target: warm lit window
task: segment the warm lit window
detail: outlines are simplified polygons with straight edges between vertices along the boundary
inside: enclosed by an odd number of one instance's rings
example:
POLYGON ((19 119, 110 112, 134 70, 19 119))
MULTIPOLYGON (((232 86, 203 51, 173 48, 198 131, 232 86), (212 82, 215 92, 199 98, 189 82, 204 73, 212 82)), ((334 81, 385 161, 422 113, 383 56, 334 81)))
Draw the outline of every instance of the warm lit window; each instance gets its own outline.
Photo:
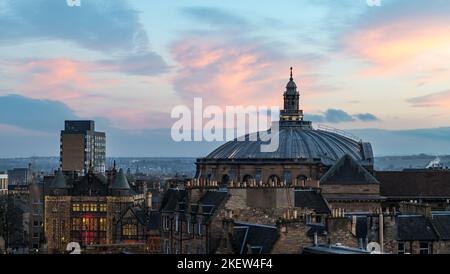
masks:
POLYGON ((107 229, 106 222, 106 218, 100 218, 99 221, 100 229, 98 230, 102 231, 106 231, 107 229))
POLYGON ((82 211, 87 212, 90 210, 89 204, 82 204, 82 211))
POLYGON ((77 212, 79 212, 81 208, 80 209, 80 204, 76 203, 72 205, 72 211, 77 212))
POLYGON ((124 224, 122 228, 122 235, 125 236, 136 236, 137 234, 137 230, 136 225, 132 224, 124 224))
POLYGON ((81 229, 81 219, 79 218, 73 218, 72 221, 72 230, 75 231, 80 231, 81 229))
POLYGON ((87 231, 93 231, 97 230, 97 228, 98 220, 95 218, 82 218, 82 230, 87 231))
POLYGON ((90 211, 92 212, 96 212, 97 210, 97 205, 95 204, 90 204, 90 211))
POLYGON ((102 212, 106 212, 107 210, 107 205, 105 204, 100 204, 99 207, 99 211, 102 212))

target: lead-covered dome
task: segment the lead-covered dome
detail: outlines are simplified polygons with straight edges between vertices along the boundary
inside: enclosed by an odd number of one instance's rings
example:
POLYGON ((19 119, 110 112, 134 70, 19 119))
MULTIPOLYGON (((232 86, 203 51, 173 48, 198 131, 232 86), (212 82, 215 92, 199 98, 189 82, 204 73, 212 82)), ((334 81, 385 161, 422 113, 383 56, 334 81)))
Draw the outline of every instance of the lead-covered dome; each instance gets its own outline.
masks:
POLYGON ((279 144, 278 149, 273 152, 262 152, 261 145, 269 143, 261 140, 266 140, 267 132, 261 132, 252 134, 246 136, 245 140, 235 140, 228 142, 221 146, 205 157, 205 160, 223 160, 266 159, 307 160, 320 161, 326 165, 332 165, 345 155, 349 155, 362 164, 370 164, 373 160, 373 155, 370 143, 364 143, 339 134, 324 130, 310 128, 289 126, 287 127, 281 127, 277 133, 274 132, 273 141, 278 137, 279 144))
POLYGON ((290 77, 284 95, 284 108, 280 113, 279 127, 276 127, 272 137, 273 142, 278 139, 279 144, 277 149, 272 152, 263 152, 262 145, 269 143, 261 141, 270 139, 267 132, 254 133, 246 136, 226 143, 215 150, 207 156, 199 160, 207 163, 226 162, 230 161, 235 162, 242 160, 246 162, 253 160, 269 160, 272 162, 275 160, 283 160, 283 162, 296 162, 300 160, 306 160, 310 162, 320 162, 326 165, 332 165, 346 155, 350 156, 362 165, 373 165, 373 153, 370 143, 365 143, 347 133, 339 130, 326 127, 321 127, 314 129, 311 122, 303 120, 303 112, 299 107, 299 93, 293 78, 292 67, 290 69, 290 77))

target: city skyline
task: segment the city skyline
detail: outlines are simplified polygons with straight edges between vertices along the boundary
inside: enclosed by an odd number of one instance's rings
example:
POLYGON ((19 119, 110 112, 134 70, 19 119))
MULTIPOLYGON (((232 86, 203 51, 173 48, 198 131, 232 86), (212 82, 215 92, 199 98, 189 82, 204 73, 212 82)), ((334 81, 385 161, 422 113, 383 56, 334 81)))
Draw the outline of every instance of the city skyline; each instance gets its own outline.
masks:
POLYGON ((247 1, 238 6, 233 3, 215 3, 200 1, 160 3, 137 1, 81 1, 81 7, 69 7, 65 1, 0 1, 1 22, 0 55, 0 140, 5 147, 0 157, 38 156, 57 155, 58 132, 67 119, 93 119, 111 138, 109 156, 202 156, 217 144, 174 144, 168 140, 171 125, 170 112, 175 105, 191 104, 194 96, 202 97, 207 105, 282 105, 281 96, 291 65, 300 91, 300 102, 307 119, 347 130, 373 143, 377 154, 448 153, 443 147, 449 147, 449 84, 447 58, 450 54, 449 20, 447 16, 450 6, 447 1, 381 1, 381 6, 369 6, 365 0, 332 2, 324 1, 247 1))

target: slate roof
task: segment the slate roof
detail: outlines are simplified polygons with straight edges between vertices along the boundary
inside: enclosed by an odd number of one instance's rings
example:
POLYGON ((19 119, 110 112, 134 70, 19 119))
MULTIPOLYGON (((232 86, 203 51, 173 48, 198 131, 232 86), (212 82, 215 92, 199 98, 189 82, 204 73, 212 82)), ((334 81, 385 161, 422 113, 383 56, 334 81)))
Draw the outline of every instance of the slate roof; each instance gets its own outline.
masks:
POLYGON ((450 197, 450 172, 444 171, 434 171, 431 170, 427 171, 390 171, 376 172, 376 176, 380 182, 380 195, 388 197, 450 197))
POLYGON ((368 251, 360 249, 342 246, 332 245, 325 245, 321 244, 323 245, 304 247, 303 250, 303 254, 343 254, 347 255, 358 254, 371 254, 368 251))
POLYGON ((408 215, 404 216, 400 215, 397 220, 398 224, 397 227, 398 231, 397 232, 398 240, 405 241, 434 241, 438 240, 438 236, 435 230, 431 221, 423 216, 414 216, 408 215))
POLYGON ((118 190, 129 190, 130 188, 130 186, 126 177, 123 171, 123 169, 120 169, 113 181, 113 182, 111 185, 111 189, 118 190))
POLYGON ((326 227, 325 224, 311 223, 312 224, 307 224, 308 228, 307 235, 310 237, 314 236, 315 233, 317 233, 317 235, 324 235, 326 231, 326 227))
POLYGON ((58 170, 54 178, 51 183, 50 187, 53 189, 65 189, 69 188, 69 187, 63 174, 61 169, 58 169, 58 170))
POLYGON ((161 210, 166 211, 175 211, 176 207, 177 207, 177 203, 184 202, 187 196, 187 192, 186 190, 174 189, 168 189, 166 193, 164 195, 163 199, 161 203, 161 210))
POLYGON ((433 215, 433 219, 431 221, 440 239, 445 240, 450 240, 450 215, 433 215))
MULTIPOLYGON (((161 213, 158 211, 148 211, 139 207, 131 207, 127 210, 130 210, 139 222, 141 224, 147 227, 148 229, 153 230, 159 230, 161 225, 161 213)), ((125 211, 122 216, 122 218, 126 215, 127 211, 125 211)))
POLYGON ((345 155, 324 174, 320 180, 320 185, 358 185, 375 184, 379 184, 379 181, 374 177, 363 167, 349 155, 345 155))
POLYGON ((199 203, 203 205, 208 205, 216 207, 216 208, 219 207, 226 198, 228 196, 228 192, 224 191, 208 191, 200 198, 199 203))
POLYGON ((327 214, 331 213, 330 207, 329 206, 327 202, 320 193, 319 194, 316 190, 310 189, 312 190, 296 190, 295 192, 294 201, 295 207, 302 208, 306 208, 314 210, 316 214, 327 214))
POLYGON ((253 253, 264 254, 268 254, 272 251, 273 246, 278 239, 278 231, 277 227, 264 225, 244 223, 240 222, 236 222, 235 224, 231 242, 233 249, 236 254, 246 254, 253 253), (247 250, 249 245, 253 250, 247 250))
POLYGON ((74 196, 107 196, 109 192, 108 189, 108 185, 104 183, 101 177, 97 174, 89 173, 77 180, 72 181, 72 188, 69 193, 74 196))
MULTIPOLYGON (((198 204, 191 203, 190 205, 192 214, 197 214, 201 211, 202 213, 211 215, 220 207, 223 202, 228 197, 228 193, 225 191, 218 191, 208 190, 199 200, 198 204)), ((182 211, 186 210, 187 194, 187 190, 169 189, 164 196, 161 205, 161 209, 164 211, 173 211, 177 210, 182 211)), ((184 219, 186 215, 182 215, 181 218, 184 219)))
POLYGON ((370 143, 361 143, 336 133, 323 130, 317 130, 312 128, 307 128, 300 126, 294 127, 280 127, 272 138, 278 138, 280 144, 275 152, 267 152, 261 151, 261 145, 269 143, 264 141, 271 139, 266 131, 254 133, 245 136, 245 138, 239 138, 228 142, 219 147, 204 158, 198 160, 208 162, 231 160, 265 159, 270 160, 278 159, 307 160, 319 161, 326 165, 330 166, 334 164, 342 157, 347 154, 354 158, 357 161, 363 163, 371 163, 373 157, 370 143))

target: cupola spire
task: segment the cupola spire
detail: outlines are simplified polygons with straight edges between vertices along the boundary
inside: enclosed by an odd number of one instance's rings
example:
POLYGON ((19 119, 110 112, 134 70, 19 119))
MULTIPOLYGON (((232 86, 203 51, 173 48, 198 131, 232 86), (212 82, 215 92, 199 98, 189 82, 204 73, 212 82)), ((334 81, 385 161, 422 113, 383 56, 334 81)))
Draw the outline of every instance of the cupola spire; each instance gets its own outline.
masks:
POLYGON ((284 109, 280 113, 280 118, 281 126, 301 126, 305 128, 311 128, 311 123, 307 121, 303 121, 303 112, 300 108, 299 103, 300 105, 300 95, 298 89, 297 91, 297 86, 293 78, 293 67, 290 67, 290 76, 289 81, 286 86, 286 90, 283 95, 284 103, 284 109))

